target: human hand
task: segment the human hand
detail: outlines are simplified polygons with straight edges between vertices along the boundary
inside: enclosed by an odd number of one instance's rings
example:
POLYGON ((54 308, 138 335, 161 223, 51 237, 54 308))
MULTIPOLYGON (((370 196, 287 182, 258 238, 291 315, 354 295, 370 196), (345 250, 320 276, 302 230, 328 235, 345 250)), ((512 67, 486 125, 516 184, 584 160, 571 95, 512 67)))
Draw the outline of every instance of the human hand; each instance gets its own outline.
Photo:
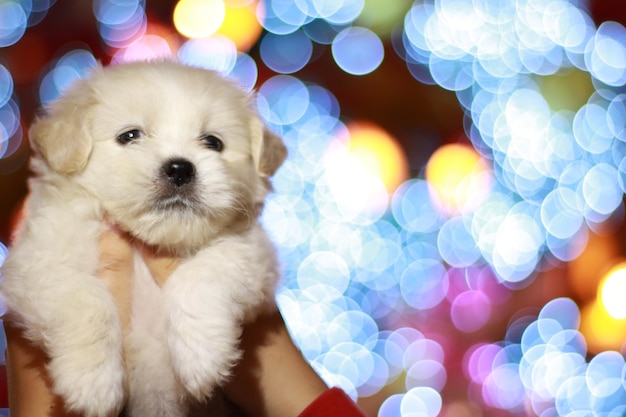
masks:
MULTIPOLYGON (((258 317, 244 327, 241 345, 243 357, 233 370, 232 377, 223 390, 227 397, 250 416, 259 417, 295 417, 328 388, 304 358, 291 339, 284 321, 277 308, 270 312, 258 317)), ((108 231, 101 240, 100 249, 102 264, 99 276, 106 281, 118 303, 118 308, 125 313, 121 315, 122 322, 127 324, 129 319, 130 291, 129 281, 132 274, 132 249, 123 235, 113 233, 108 231)), ((157 283, 162 286, 179 263, 178 259, 157 252, 146 245, 139 249, 143 258, 157 283)))
MULTIPOLYGON (((243 357, 233 370, 232 378, 224 388, 225 395, 249 415, 257 417, 294 417, 328 388, 302 356, 292 340, 279 311, 275 310, 271 313, 261 316, 245 326, 242 339, 243 357)), ((79 417, 65 412, 61 399, 53 394, 52 387, 45 368, 46 356, 40 348, 32 345, 10 321, 5 321, 5 329, 7 340, 7 367, 9 379, 9 399, 12 417, 79 417)), ((122 232, 110 228, 103 231, 99 244, 100 261, 97 274, 106 284, 115 298, 123 328, 127 330, 130 321, 131 287, 134 251, 129 238, 122 232)), ((178 265, 179 259, 158 252, 148 246, 137 247, 157 284, 162 286, 178 265)))
MULTIPOLYGON (((7 341, 6 364, 9 387, 9 404, 12 417, 66 417, 77 416, 66 411, 61 398, 53 393, 51 381, 46 370, 47 357, 41 348, 32 344, 11 321, 10 317, 4 317, 4 328, 7 341)), ((111 229, 103 231, 99 244, 100 261, 98 271, 98 276, 105 280, 115 297, 120 313, 122 323, 128 324, 130 300, 130 281, 133 272, 132 257, 132 247, 126 238, 120 233, 111 229)))
POLYGON ((250 416, 259 417, 294 417, 299 415, 307 406, 328 389, 325 384, 305 359, 292 340, 284 321, 278 310, 258 317, 244 327, 241 345, 244 352, 242 359, 234 368, 232 378, 224 388, 225 395, 250 416))

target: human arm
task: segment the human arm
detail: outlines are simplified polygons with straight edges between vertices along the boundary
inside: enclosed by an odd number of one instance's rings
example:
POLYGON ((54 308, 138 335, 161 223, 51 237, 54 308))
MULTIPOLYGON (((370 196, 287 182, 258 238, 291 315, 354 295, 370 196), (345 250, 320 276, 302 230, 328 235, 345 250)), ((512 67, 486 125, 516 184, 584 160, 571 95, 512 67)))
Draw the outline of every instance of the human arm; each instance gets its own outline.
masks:
MULTIPOLYGON (((319 399, 328 403, 356 408, 347 397, 339 398, 333 390, 329 391, 324 383, 310 366, 293 342, 279 313, 277 309, 271 313, 260 317, 245 327, 242 340, 243 357, 233 371, 233 376, 224 389, 228 398, 252 417, 296 417, 301 413, 319 410, 319 399)), ((7 339, 7 364, 9 377, 11 417, 75 417, 65 412, 61 400, 53 394, 45 368, 46 358, 42 350, 29 343, 17 329, 8 320, 5 324, 7 339)), ((133 269, 133 250, 125 236, 114 230, 106 230, 102 235, 99 248, 101 261, 98 276, 106 282, 117 303, 123 327, 127 327, 129 321, 130 285, 133 269)), ((142 255, 156 281, 162 285, 177 265, 177 259, 155 253, 147 247, 142 249, 142 255)), ((301 417, 331 416, 352 417, 362 414, 333 414, 327 413, 307 414, 301 417)))
MULTIPOLYGON (((4 317, 4 326, 7 343, 6 360, 11 417, 72 417, 76 416, 65 411, 61 398, 55 395, 52 390, 52 385, 46 370, 47 357, 40 347, 34 345, 24 337, 20 329, 13 324, 10 317, 4 317)), ((128 306, 130 302, 130 277, 132 273, 132 249, 122 234, 107 229, 102 235, 99 247, 101 261, 97 275, 105 281, 114 295, 120 311, 120 316, 124 324, 128 322, 128 306)))

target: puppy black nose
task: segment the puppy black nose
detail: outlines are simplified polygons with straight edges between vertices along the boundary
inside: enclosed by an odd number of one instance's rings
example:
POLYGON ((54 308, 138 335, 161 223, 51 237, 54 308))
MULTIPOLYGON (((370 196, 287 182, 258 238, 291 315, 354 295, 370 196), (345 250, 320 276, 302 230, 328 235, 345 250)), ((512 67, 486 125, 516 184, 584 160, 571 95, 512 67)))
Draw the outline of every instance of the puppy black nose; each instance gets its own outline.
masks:
POLYGON ((163 172, 169 182, 177 187, 180 187, 191 182, 195 176, 195 167, 191 162, 185 159, 180 158, 170 160, 163 165, 163 172))

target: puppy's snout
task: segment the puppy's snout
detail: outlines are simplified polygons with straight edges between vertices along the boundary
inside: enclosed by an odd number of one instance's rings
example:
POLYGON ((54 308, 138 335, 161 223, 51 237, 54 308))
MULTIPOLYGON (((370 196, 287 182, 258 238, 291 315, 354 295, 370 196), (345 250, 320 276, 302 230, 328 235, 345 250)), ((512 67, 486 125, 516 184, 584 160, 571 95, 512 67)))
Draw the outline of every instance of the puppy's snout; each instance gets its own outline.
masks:
POLYGON ((189 160, 178 158, 167 161, 163 166, 162 172, 170 183, 176 187, 180 187, 191 182, 195 176, 195 166, 189 160))

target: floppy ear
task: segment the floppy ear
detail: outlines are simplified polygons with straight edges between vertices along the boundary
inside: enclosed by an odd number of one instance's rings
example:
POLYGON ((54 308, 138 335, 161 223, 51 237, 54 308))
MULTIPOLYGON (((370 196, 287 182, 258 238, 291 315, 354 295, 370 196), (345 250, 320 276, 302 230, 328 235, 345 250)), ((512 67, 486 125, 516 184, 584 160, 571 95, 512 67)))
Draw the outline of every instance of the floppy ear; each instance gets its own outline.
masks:
POLYGON ((88 128, 90 118, 89 113, 95 101, 85 81, 81 79, 67 93, 47 108, 46 113, 32 124, 29 130, 29 134, 32 145, 41 155, 52 170, 65 175, 69 175, 79 172, 85 167, 93 146, 91 135, 88 128))
POLYGON ((258 117, 254 117, 253 124, 252 155, 257 171, 261 177, 271 177, 283 163, 287 156, 287 150, 281 138, 269 130, 258 117))

